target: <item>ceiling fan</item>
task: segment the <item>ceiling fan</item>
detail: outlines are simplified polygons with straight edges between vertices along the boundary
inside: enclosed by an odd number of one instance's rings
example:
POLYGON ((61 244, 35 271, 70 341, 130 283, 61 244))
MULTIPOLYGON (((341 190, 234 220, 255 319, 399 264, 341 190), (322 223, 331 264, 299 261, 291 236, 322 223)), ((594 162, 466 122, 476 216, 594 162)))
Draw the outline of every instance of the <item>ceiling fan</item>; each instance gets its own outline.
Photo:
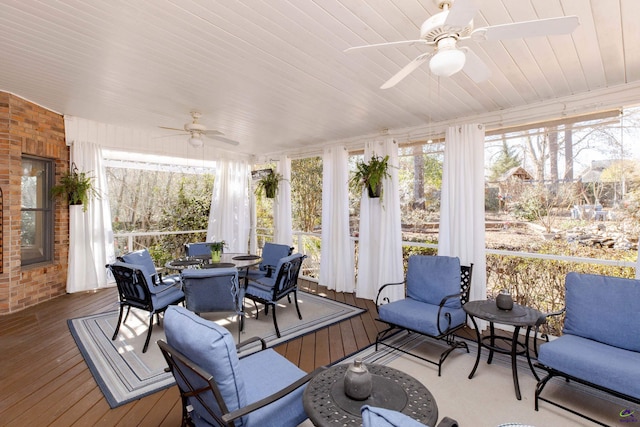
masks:
POLYGON ((511 23, 484 27, 474 29, 472 20, 478 10, 476 0, 435 0, 442 11, 427 19, 421 26, 420 39, 391 42, 352 47, 345 50, 346 52, 364 48, 393 46, 405 44, 421 44, 433 47, 432 51, 419 55, 380 87, 386 89, 394 86, 428 60, 431 72, 436 76, 449 77, 461 70, 476 82, 481 82, 490 78, 490 69, 470 48, 458 45, 468 40, 479 41, 496 41, 508 39, 565 34, 571 33, 579 25, 578 16, 570 16, 511 23))
POLYGON ((179 131, 184 131, 183 135, 189 135, 189 142, 192 146, 199 147, 203 145, 203 137, 209 137, 235 146, 240 145, 238 141, 233 140, 223 137, 224 134, 220 131, 207 129, 206 126, 198 122, 202 115, 200 112, 192 111, 190 113, 192 117, 192 122, 185 124, 183 129, 160 126, 161 129, 165 129, 179 131))

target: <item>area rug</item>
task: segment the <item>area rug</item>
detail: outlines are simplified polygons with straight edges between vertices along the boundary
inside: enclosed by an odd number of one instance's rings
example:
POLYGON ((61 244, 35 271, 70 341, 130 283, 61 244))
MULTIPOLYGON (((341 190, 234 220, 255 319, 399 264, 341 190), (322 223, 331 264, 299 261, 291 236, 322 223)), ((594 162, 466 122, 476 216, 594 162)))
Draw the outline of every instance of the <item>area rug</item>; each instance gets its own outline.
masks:
MULTIPOLYGON (((515 396, 509 355, 494 354, 493 364, 486 364, 488 351, 483 349, 480 363, 473 379, 467 378, 476 360, 476 341, 467 341, 470 349, 469 355, 463 349, 452 352, 442 367, 442 376, 438 377, 437 366, 382 346, 376 352, 374 345, 347 358, 339 363, 350 363, 357 357, 363 359, 364 365, 376 363, 391 366, 415 377, 427 387, 435 398, 439 411, 439 420, 446 416, 457 420, 460 426, 496 426, 509 423, 531 426, 576 426, 594 425, 586 420, 541 401, 539 411, 535 411, 534 400, 536 381, 523 357, 518 359, 518 370, 522 400, 517 400, 515 396)), ((635 411, 636 423, 640 413, 640 408, 629 408, 630 403, 572 382, 567 384, 561 379, 554 379, 546 386, 544 394, 560 400, 578 412, 595 418, 610 426, 619 425, 630 420, 620 413, 627 409, 635 411)), ((415 334, 401 333, 392 338, 396 344, 403 343, 404 347, 435 360, 444 348, 441 343, 415 334)), ((302 426, 312 426, 308 420, 302 426)))
MULTIPOLYGON (((68 320, 70 330, 87 364, 109 405, 113 408, 161 390, 174 384, 173 376, 163 370, 168 366, 155 342, 160 339, 164 339, 163 327, 155 324, 147 353, 142 353, 148 322, 147 312, 132 309, 125 325, 122 326, 116 340, 111 340, 117 322, 118 312, 114 311, 68 320)), ((281 332, 281 339, 276 336, 271 313, 267 317, 262 309, 256 319, 255 309, 249 304, 244 330, 239 339, 243 340, 255 336, 265 339, 270 347, 309 333, 360 314, 366 310, 305 292, 298 292, 298 300, 303 320, 298 319, 294 304, 290 304, 284 299, 277 309, 278 324, 281 332)), ((238 326, 236 317, 231 315, 227 316, 210 313, 203 316, 228 328, 238 342, 238 326)), ((241 356, 253 349, 245 349, 241 356)))

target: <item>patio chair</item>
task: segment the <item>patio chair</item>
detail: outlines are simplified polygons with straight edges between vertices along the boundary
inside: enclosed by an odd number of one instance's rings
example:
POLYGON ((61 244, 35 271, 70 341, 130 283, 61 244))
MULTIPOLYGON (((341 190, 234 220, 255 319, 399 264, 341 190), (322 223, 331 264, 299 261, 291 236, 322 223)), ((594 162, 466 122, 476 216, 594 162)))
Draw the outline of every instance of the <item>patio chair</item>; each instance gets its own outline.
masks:
POLYGON ((126 322, 131 307, 144 310, 149 312, 149 325, 143 350, 144 354, 147 350, 153 327, 153 319, 155 314, 158 325, 160 321, 159 314, 165 311, 169 305, 181 303, 184 299, 184 294, 178 285, 151 285, 149 277, 142 266, 118 261, 106 266, 112 272, 117 284, 119 299, 119 316, 112 340, 116 339, 121 325, 126 322), (126 313, 123 320, 123 313, 126 306, 126 313))
POLYGON ((184 245, 185 250, 185 254, 187 257, 200 256, 209 256, 211 252, 210 243, 206 242, 199 242, 197 243, 188 243, 184 245))
POLYGON ((265 314, 268 314, 268 310, 271 305, 273 311, 272 315, 277 337, 281 337, 280 331, 278 327, 276 315, 276 307, 279 300, 287 296, 290 304, 291 302, 290 294, 292 294, 299 319, 302 319, 297 299, 297 281, 303 260, 307 256, 297 253, 280 259, 277 265, 273 276, 248 281, 246 285, 245 298, 253 301, 256 306, 256 319, 258 315, 257 302, 265 305, 265 314))
POLYGON ((118 259, 123 262, 131 264, 139 265, 150 278, 150 284, 157 285, 172 285, 179 284, 180 280, 180 274, 164 275, 163 277, 162 272, 158 271, 148 250, 146 249, 142 249, 119 256, 118 259))
POLYGON ((244 297, 244 287, 239 285, 238 276, 238 270, 235 268, 214 268, 212 269, 187 269, 182 272, 182 282, 186 308, 198 314, 212 312, 235 312, 238 316, 239 334, 243 328, 244 314, 242 310, 242 301, 244 297))
POLYGON ((303 405, 302 396, 306 384, 318 371, 307 374, 285 358, 272 349, 267 349, 264 341, 257 338, 245 341, 236 347, 229 331, 213 322, 201 318, 183 307, 173 306, 167 310, 165 321, 166 342, 159 340, 158 344, 179 387, 183 406, 182 426, 191 425, 200 425, 280 427, 295 427, 307 418, 303 405), (262 349, 239 360, 237 350, 246 344, 262 341, 262 349))
POLYGON ((441 376, 441 367, 448 355, 456 348, 463 348, 470 352, 465 341, 455 340, 454 332, 466 325, 466 314, 461 305, 467 302, 471 282, 472 266, 461 266, 458 257, 413 255, 409 257, 406 278, 404 282, 386 284, 381 287, 376 298, 376 307, 378 311, 378 320, 388 324, 388 328, 378 333, 376 340, 376 351, 380 343, 438 366, 438 375, 441 376), (441 353, 438 361, 431 360, 384 341, 388 337, 398 330, 404 330, 417 333, 443 341, 449 346, 441 353), (386 286, 406 285, 406 295, 404 299, 388 303, 381 295, 386 286))
POLYGON ((279 260, 292 254, 293 248, 287 245, 266 242, 262 250, 262 261, 258 266, 258 268, 246 269, 244 275, 245 278, 255 280, 265 277, 271 277, 275 270, 279 260))

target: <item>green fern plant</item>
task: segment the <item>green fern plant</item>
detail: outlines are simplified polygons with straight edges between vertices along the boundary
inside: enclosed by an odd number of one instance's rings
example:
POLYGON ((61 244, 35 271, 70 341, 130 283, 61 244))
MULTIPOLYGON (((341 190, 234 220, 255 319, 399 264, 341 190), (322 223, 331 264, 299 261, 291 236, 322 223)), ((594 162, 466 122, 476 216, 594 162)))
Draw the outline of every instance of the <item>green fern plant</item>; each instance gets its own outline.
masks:
POLYGON ((51 188, 51 193, 54 198, 59 197, 66 197, 69 205, 83 205, 83 211, 86 211, 89 203, 92 198, 97 198, 98 194, 93 183, 93 177, 86 172, 79 172, 76 165, 72 163, 72 169, 61 176, 59 183, 51 188))

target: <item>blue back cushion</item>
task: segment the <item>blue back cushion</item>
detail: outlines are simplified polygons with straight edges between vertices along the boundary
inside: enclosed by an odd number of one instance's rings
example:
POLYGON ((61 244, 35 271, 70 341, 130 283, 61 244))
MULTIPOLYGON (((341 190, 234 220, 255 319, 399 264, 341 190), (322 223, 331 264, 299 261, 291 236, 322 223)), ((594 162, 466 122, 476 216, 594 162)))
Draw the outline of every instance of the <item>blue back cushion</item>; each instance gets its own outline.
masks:
MULTIPOLYGON (((441 300, 446 296, 460 293, 461 283, 461 274, 459 258, 455 257, 441 256, 432 256, 414 255, 409 257, 406 281, 407 283, 407 296, 416 300, 436 305, 440 304, 441 300)), ((460 298, 448 300, 444 306, 457 308, 461 307, 460 298)))
POLYGON ((150 279, 156 274, 156 269, 150 254, 147 249, 137 250, 121 256, 125 263, 136 264, 140 266, 147 277, 149 284, 156 283, 150 279))
POLYGON ((276 266, 281 258, 289 256, 291 248, 287 245, 271 243, 267 242, 264 246, 262 252, 262 257, 263 259, 259 267, 262 270, 266 270, 266 265, 276 266))
POLYGON ((241 302, 244 296, 244 287, 239 284, 238 277, 238 270, 234 267, 232 268, 190 269, 186 269, 182 271, 183 289, 185 295, 186 305, 188 309, 197 313, 217 311, 241 311, 241 302))
POLYGON ((566 303, 566 315, 563 333, 576 335, 628 350, 640 351, 640 316, 639 312, 640 292, 640 280, 588 274, 581 274, 572 272, 567 274, 565 281, 566 291, 565 297, 566 303))
POLYGON ((189 243, 185 245, 186 253, 187 257, 188 256, 209 255, 211 253, 211 249, 209 243, 201 242, 199 243, 189 243))
MULTIPOLYGON (((244 382, 239 374, 239 362, 234 340, 229 331, 213 322, 203 319, 185 308, 178 306, 170 306, 167 310, 164 317, 164 326, 167 342, 214 377, 229 411, 235 410, 246 405, 246 395, 244 382)), ((209 393, 207 400, 208 406, 219 412, 213 395, 209 393)), ((195 399, 189 399, 199 415, 209 419, 209 416, 199 409, 195 399)), ((236 424, 242 425, 242 422, 236 424)))

